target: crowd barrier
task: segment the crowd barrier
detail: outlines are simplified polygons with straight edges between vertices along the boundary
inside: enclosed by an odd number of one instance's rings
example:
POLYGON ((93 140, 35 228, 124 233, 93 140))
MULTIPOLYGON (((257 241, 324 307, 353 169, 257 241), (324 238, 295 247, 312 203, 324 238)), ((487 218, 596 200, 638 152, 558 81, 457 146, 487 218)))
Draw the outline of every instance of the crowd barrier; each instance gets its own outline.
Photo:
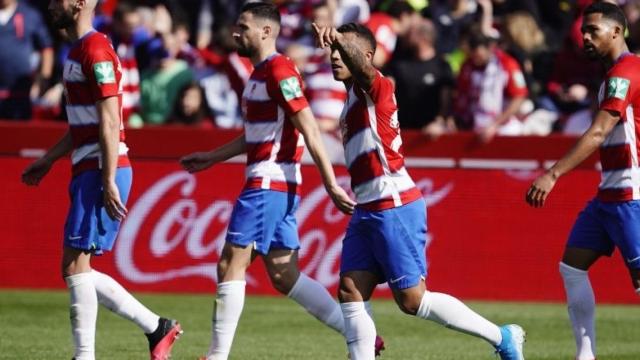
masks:
MULTIPOLYGON (((428 288, 468 299, 530 301, 562 301, 564 296, 558 265, 567 235, 578 212, 595 193, 599 177, 595 156, 561 180, 543 209, 532 209, 524 203, 524 194, 530 183, 544 168, 568 149, 576 139, 561 137, 533 138, 499 138, 488 145, 479 144, 471 134, 452 135, 430 142, 418 133, 405 132, 405 150, 410 172, 428 203, 428 288)), ((126 287, 136 291, 173 292, 215 292, 216 267, 234 201, 243 186, 242 158, 194 175, 182 171, 176 161, 179 157, 192 151, 212 148, 238 136, 238 131, 203 130, 171 127, 128 131, 127 138, 134 170, 133 190, 127 206, 129 211, 113 251, 94 259, 94 267, 112 275, 126 287)), ((63 225, 68 205, 67 185, 70 177, 70 161, 62 159, 38 187, 31 188, 20 183, 20 175, 25 166, 64 133, 65 125, 44 123, 30 124, 0 122, 0 217, 3 223, 0 239, 0 288, 64 288, 59 269, 63 225)), ((338 280, 341 242, 349 218, 336 210, 324 191, 318 171, 306 159, 302 169, 304 182, 300 207, 297 213, 301 243, 300 268, 335 293, 338 280)), ((591 276, 598 301, 617 303, 638 302, 618 252, 611 258, 605 258, 594 267, 591 276)), ((249 269, 247 282, 249 294, 275 294, 259 259, 249 269)), ((336 164, 341 156, 339 140, 327 135, 325 141, 336 164)), ((336 165, 340 183, 348 187, 349 178, 343 165, 336 165)), ((379 286, 380 296, 391 296, 387 287, 379 286)))

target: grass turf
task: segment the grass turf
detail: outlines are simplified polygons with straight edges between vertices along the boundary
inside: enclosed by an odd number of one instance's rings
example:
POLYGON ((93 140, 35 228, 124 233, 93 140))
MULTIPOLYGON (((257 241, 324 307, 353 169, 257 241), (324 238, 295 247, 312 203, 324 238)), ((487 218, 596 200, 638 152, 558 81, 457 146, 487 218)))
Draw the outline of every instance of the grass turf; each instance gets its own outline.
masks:
MULTIPOLYGON (((246 299, 244 310, 236 335, 230 359, 305 359, 346 359, 346 347, 341 337, 312 318, 291 300, 281 297, 250 297, 246 299)), ((72 351, 66 291, 25 291, 1 290, 0 295, 0 319, 5 329, 0 339, 0 359, 71 359, 72 351)), ((449 359, 462 360, 495 359, 491 347, 481 340, 445 329, 438 325, 402 314, 391 301, 381 300, 373 304, 378 331, 385 339, 387 348, 381 359, 449 359)), ((470 307, 497 323, 517 322, 528 332, 525 354, 528 360, 545 359, 572 359, 574 345, 564 304, 469 302, 470 307)), ((138 294, 139 299, 153 310, 163 315, 178 318, 186 332, 175 346, 172 359, 195 359, 206 351, 210 337, 212 295, 172 295, 138 294)), ((600 360, 640 360, 640 307, 599 305, 597 310, 598 356, 600 360)), ((148 359, 146 339, 135 325, 118 317, 101 306, 97 326, 96 349, 97 359, 148 359)))

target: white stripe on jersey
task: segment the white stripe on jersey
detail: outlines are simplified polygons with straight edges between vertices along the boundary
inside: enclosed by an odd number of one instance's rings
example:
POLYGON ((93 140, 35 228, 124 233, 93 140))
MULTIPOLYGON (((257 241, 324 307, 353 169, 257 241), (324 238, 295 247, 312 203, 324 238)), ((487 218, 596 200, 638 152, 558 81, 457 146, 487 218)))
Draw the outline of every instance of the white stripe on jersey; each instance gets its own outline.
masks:
POLYGON ((243 96, 246 100, 253 101, 267 101, 271 100, 271 99, 267 91, 266 82, 261 82, 250 79, 247 84, 244 91, 243 96))
POLYGON ((360 184, 353 189, 358 203, 368 203, 373 201, 390 197, 394 197, 394 204, 396 201, 396 197, 400 198, 399 193, 415 187, 415 185, 404 167, 397 172, 384 176, 380 176, 370 181, 360 184))
POLYGON ((63 80, 67 82, 83 82, 87 80, 82 70, 81 64, 72 60, 68 59, 64 62, 63 80))
POLYGON ((629 143, 628 131, 627 126, 627 122, 616 125, 612 130, 604 141, 601 146, 606 147, 627 144, 629 143))
POLYGON ((246 142, 252 144, 269 142, 274 140, 276 136, 276 128, 281 124, 278 122, 245 122, 245 136, 246 142))
POLYGON ((248 165, 246 171, 246 178, 250 178, 263 177, 263 182, 262 187, 268 190, 270 181, 287 182, 300 184, 302 181, 300 170, 300 163, 277 163, 273 161, 264 161, 248 165), (265 185, 265 180, 266 182, 266 188, 265 185))
POLYGON ((637 176, 638 169, 628 168, 630 169, 624 169, 608 171, 602 171, 600 189, 618 188, 631 187, 635 187, 632 179, 637 176), (636 173, 634 177, 634 172, 636 173))
POLYGON ((308 89, 317 90, 334 90, 343 93, 345 92, 345 88, 343 83, 334 79, 332 73, 326 72, 328 73, 318 73, 307 77, 306 81, 308 89))
POLYGON ((132 108, 137 106, 140 102, 140 94, 136 92, 124 92, 122 95, 122 107, 126 109, 132 108))
POLYGON ((96 106, 92 104, 93 105, 66 105, 67 116, 68 118, 68 123, 71 125, 96 125, 99 123, 99 119, 96 106))
MULTIPOLYGON (((84 145, 77 148, 73 151, 71 157, 73 166, 83 160, 95 158, 101 159, 101 155, 99 143, 93 143, 84 145)), ((125 143, 120 142, 118 146, 118 155, 126 155, 129 149, 125 143)))
POLYGON ((376 144, 374 140, 371 128, 365 128, 350 138, 348 142, 345 147, 345 159, 347 167, 349 168, 355 160, 361 155, 372 151, 376 149, 376 144))
POLYGON ((339 118, 341 113, 344 106, 344 101, 335 99, 331 99, 312 99, 309 104, 312 111, 316 117, 339 118))
POLYGON ((636 129, 634 113, 632 106, 627 106, 626 111, 626 117, 625 128, 628 134, 628 140, 631 145, 630 148, 632 168, 633 170, 631 174, 632 178, 633 188, 632 187, 633 195, 633 199, 637 199, 640 198, 640 173, 638 167, 638 151, 637 146, 638 146, 636 134, 636 129))

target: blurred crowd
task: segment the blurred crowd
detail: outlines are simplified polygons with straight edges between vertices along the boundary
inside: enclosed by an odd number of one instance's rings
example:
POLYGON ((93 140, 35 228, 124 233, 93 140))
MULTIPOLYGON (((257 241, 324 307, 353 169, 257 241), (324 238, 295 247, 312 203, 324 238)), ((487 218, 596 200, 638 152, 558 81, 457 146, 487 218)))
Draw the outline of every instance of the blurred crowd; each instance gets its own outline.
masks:
MULTIPOLYGON (((582 52, 581 12, 592 0, 274 0, 281 10, 282 26, 277 49, 294 60, 305 81, 305 89, 311 108, 324 131, 335 131, 346 96, 344 85, 332 79, 328 50, 316 49, 311 32, 311 22, 337 26, 350 22, 362 22, 371 29, 378 42, 373 64, 395 81, 400 127, 407 129, 418 129, 432 137, 458 131, 475 131, 482 140, 489 141, 496 135, 546 135, 552 132, 578 134, 586 129, 597 106, 596 94, 604 72, 601 64, 588 60, 582 52)), ((111 38, 123 68, 123 117, 127 127, 138 127, 171 124, 206 127, 237 128, 242 126, 240 99, 245 84, 252 70, 251 63, 234 52, 233 25, 244 2, 239 0, 105 0, 100 3, 94 26, 111 38)), ((47 1, 0 0, 0 118, 17 120, 36 119, 64 120, 64 91, 61 83, 62 65, 71 44, 47 22, 47 1)), ((618 0, 629 21, 626 37, 631 51, 640 51, 640 0, 618 0)))

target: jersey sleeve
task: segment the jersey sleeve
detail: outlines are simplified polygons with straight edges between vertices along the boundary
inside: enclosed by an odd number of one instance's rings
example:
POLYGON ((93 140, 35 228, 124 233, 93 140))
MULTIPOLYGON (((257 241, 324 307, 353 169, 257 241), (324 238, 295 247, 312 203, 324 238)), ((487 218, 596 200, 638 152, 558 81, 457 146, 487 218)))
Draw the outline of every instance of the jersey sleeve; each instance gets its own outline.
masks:
POLYGON ((504 66, 508 74, 508 78, 507 83, 505 89, 505 93, 508 97, 512 98, 517 97, 524 97, 528 95, 528 91, 525 78, 519 65, 515 60, 511 59, 507 62, 506 62, 504 66))
POLYGON ((82 69, 87 81, 92 97, 97 100, 119 95, 119 85, 121 69, 119 60, 115 52, 106 39, 93 41, 90 40, 85 48, 85 53, 82 59, 82 69))
POLYGON ((637 81, 635 76, 628 70, 620 64, 617 64, 607 73, 604 84, 605 87, 603 99, 600 104, 599 109, 618 112, 622 116, 625 112, 625 110, 630 103, 632 98, 634 97, 632 93, 637 87, 637 81))
POLYGON ((286 114, 290 116, 309 106, 307 100, 304 95, 303 88, 303 83, 300 75, 292 61, 284 57, 275 59, 271 65, 269 73, 266 80, 267 91, 269 95, 279 106, 285 110, 286 114))

